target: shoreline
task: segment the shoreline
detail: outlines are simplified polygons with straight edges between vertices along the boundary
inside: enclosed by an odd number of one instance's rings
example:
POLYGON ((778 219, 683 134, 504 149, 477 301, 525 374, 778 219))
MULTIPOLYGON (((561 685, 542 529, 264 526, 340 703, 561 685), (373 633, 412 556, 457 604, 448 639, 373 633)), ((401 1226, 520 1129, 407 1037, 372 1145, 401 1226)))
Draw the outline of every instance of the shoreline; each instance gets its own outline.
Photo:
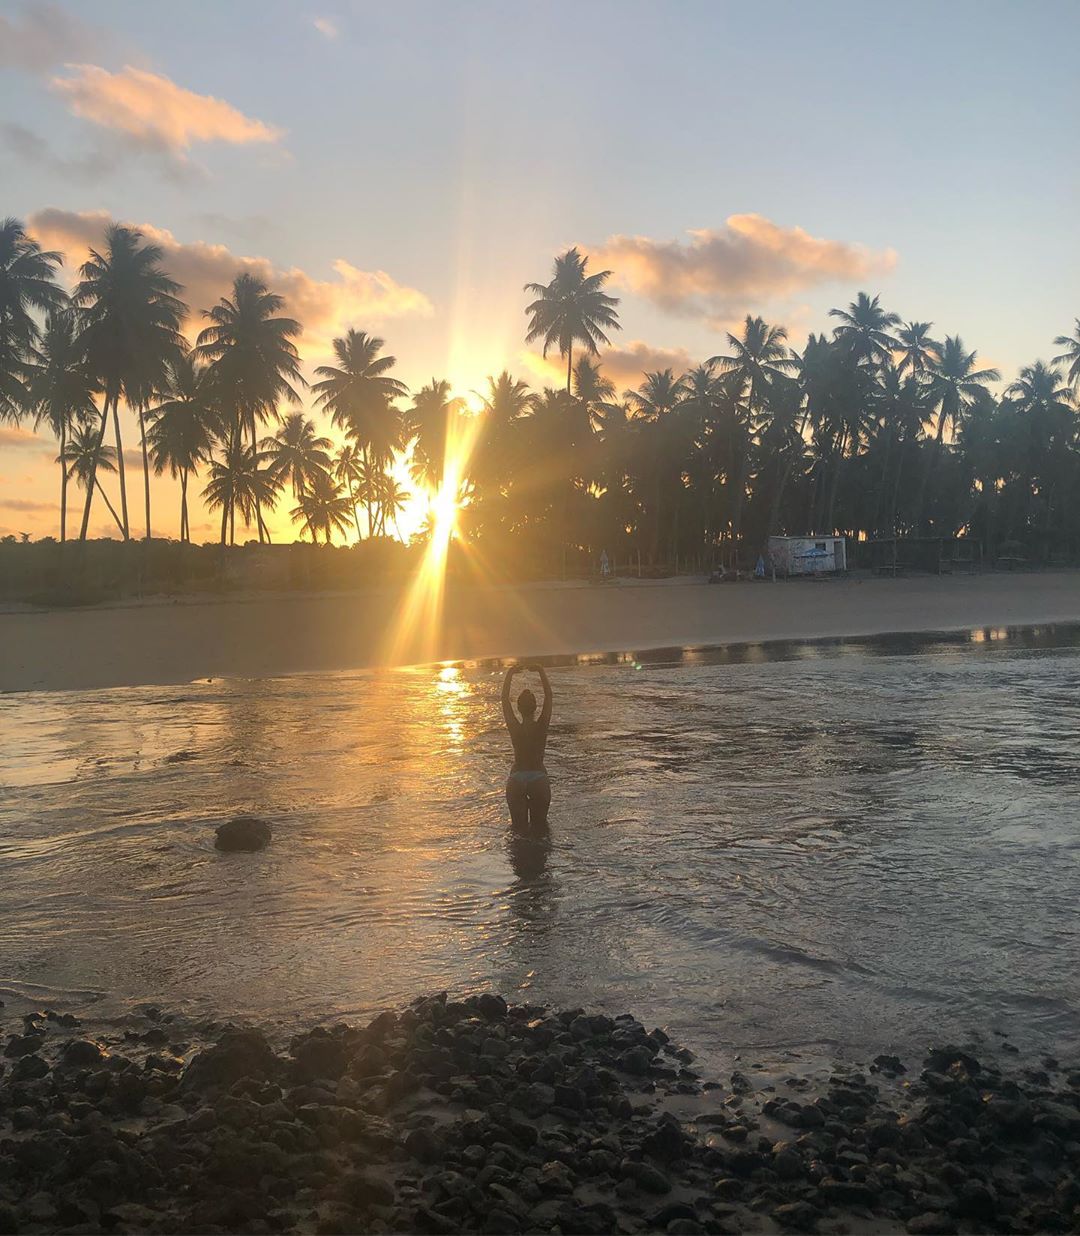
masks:
POLYGON ((109 1027, 35 1008, 6 1039, 0 1090, 0 1224, 10 1232, 430 1232, 732 1233, 741 1231, 1028 1232, 1069 1228, 1080 1193, 1069 1160, 1080 1130, 1080 1070, 1050 1058, 1024 1060, 1006 1043, 933 1047, 921 1062, 882 1055, 863 1067, 791 1051, 774 1060, 734 1055, 712 1077, 686 1048, 631 1017, 514 1003, 489 992, 457 998, 441 993, 377 1015, 367 1026, 315 1026, 282 1043, 255 1027, 189 1022, 149 1005, 109 1027))
POLYGON ((708 647, 1080 622, 1080 570, 1025 574, 767 581, 714 586, 692 581, 634 581, 613 586, 582 584, 448 588, 437 616, 421 605, 415 628, 406 623, 407 592, 390 588, 354 593, 254 596, 206 601, 157 602, 101 608, 0 612, 0 641, 6 652, 0 667, 0 693, 180 684, 208 678, 257 678, 452 661, 610 654, 676 647, 708 647))

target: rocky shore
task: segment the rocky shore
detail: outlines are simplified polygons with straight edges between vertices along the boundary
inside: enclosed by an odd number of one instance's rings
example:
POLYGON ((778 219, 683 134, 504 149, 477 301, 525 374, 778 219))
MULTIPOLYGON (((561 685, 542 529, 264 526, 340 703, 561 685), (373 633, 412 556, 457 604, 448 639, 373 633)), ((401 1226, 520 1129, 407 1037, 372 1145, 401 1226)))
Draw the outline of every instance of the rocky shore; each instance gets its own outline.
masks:
POLYGON ((0 1086, 0 1233, 393 1232, 729 1233, 743 1231, 1039 1232, 1080 1230, 1080 1073, 1052 1060, 991 1062, 962 1047, 935 1048, 921 1063, 880 1056, 866 1069, 772 1072, 749 1065, 716 1080, 701 1076, 690 1053, 627 1015, 613 1017, 521 1004, 486 993, 458 1001, 439 995, 376 1017, 369 1025, 318 1028, 278 1045, 253 1028, 202 1026, 197 1032, 153 1008, 125 1032, 100 1033, 49 1010, 24 1017, 7 1035, 0 1086))

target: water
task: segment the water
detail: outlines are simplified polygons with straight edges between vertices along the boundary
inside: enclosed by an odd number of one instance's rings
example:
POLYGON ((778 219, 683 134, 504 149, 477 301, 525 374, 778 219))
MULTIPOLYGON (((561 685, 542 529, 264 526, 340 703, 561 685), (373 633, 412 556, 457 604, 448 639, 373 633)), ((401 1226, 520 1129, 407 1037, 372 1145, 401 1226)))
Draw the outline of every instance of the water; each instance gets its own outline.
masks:
POLYGON ((855 641, 602 659, 552 669, 557 704, 548 755, 555 791, 551 848, 510 842, 502 796, 508 750, 499 712, 497 667, 475 666, 0 698, 0 990, 108 1015, 150 999, 191 1015, 244 1016, 278 1026, 370 1011, 430 990, 494 988, 530 998, 636 1013, 700 1049, 807 1047, 857 1056, 1002 1029, 1025 1049, 1075 1050, 1080 999, 1080 835, 1074 797, 1080 771, 1080 633, 1052 628, 932 639, 855 641), (275 841, 260 855, 221 855, 213 849, 213 825, 243 811, 270 818, 275 841))

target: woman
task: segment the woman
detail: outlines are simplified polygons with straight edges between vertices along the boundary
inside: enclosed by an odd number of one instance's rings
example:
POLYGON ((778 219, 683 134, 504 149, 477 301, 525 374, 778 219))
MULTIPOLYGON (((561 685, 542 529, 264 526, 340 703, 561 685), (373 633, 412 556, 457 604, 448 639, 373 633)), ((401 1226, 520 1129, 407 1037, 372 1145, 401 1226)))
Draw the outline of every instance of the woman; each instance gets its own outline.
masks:
POLYGON ((506 786, 506 796, 514 828, 523 831, 541 832, 546 828, 551 796, 551 790, 544 762, 544 757, 552 707, 552 690, 543 666, 535 664, 524 667, 517 666, 510 668, 505 675, 502 691, 503 714, 514 750, 514 762, 506 786), (536 697, 527 687, 519 694, 517 705, 522 719, 515 716, 511 700, 512 678, 523 669, 538 673, 543 687, 544 701, 540 714, 536 717, 536 697))

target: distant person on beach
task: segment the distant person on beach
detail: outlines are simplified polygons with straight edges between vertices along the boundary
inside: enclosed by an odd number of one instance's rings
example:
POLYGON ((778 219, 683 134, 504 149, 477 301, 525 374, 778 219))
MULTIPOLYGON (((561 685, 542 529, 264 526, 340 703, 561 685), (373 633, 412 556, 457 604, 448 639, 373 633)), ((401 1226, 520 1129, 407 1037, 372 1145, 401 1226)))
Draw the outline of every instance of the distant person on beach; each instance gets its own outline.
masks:
POLYGON ((610 573, 610 561, 606 549, 601 552, 600 562, 601 578, 606 580, 610 573))
POLYGON ((552 693, 550 683, 543 667, 536 663, 525 667, 515 666, 506 671, 502 689, 502 703, 504 719, 514 750, 514 760, 506 787, 506 797, 514 828, 519 831, 542 832, 546 827, 551 798, 551 791, 544 758, 552 707, 552 693), (517 704, 521 720, 515 715, 511 699, 512 680, 523 668, 539 674, 544 694, 544 701, 539 716, 535 715, 537 703, 533 692, 526 688, 518 696, 517 704))

